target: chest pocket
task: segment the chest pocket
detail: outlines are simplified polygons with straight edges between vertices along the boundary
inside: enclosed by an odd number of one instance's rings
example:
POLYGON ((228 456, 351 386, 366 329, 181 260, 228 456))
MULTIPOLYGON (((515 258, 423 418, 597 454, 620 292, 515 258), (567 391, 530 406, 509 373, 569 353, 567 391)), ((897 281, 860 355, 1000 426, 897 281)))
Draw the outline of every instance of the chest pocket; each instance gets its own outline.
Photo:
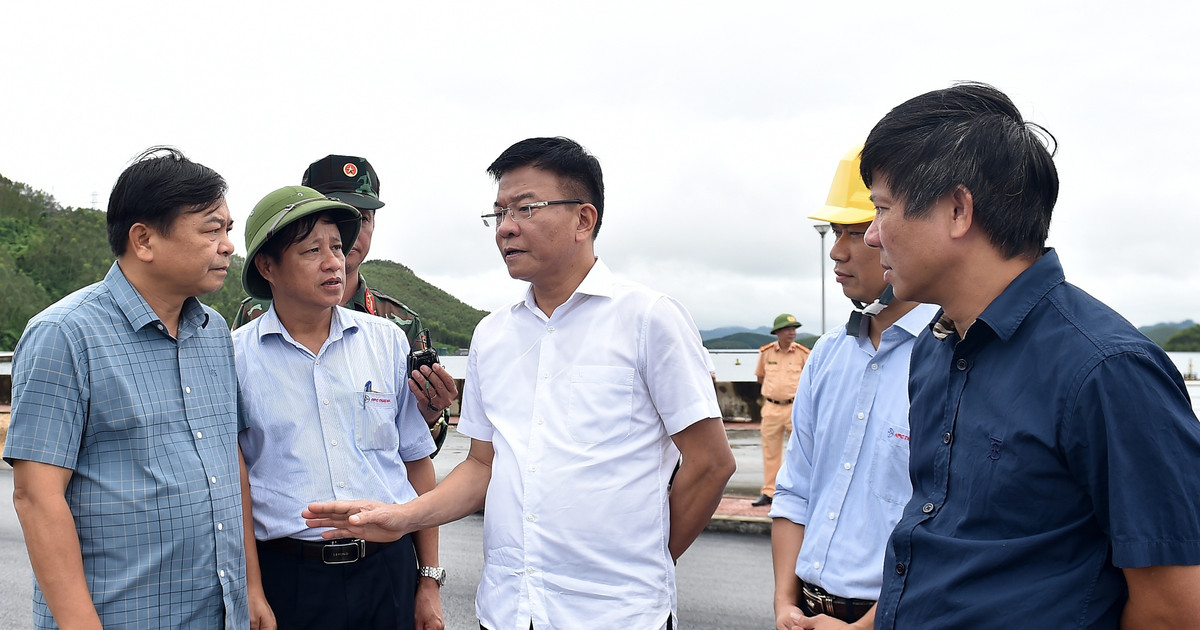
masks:
POLYGON ((357 404, 351 405, 355 410, 355 440, 360 450, 384 450, 397 451, 399 447, 399 437, 396 425, 397 401, 395 393, 371 392, 368 396, 360 392, 356 394, 357 404))
POLYGON ((571 372, 568 405, 567 426, 570 436, 578 443, 594 444, 622 439, 629 433, 631 422, 635 373, 634 368, 601 366, 578 366, 571 372))
POLYGON ((875 496, 890 503, 901 505, 906 504, 911 494, 911 486, 908 480, 909 445, 910 445, 909 430, 904 426, 888 424, 877 431, 874 454, 871 463, 870 486, 875 496))

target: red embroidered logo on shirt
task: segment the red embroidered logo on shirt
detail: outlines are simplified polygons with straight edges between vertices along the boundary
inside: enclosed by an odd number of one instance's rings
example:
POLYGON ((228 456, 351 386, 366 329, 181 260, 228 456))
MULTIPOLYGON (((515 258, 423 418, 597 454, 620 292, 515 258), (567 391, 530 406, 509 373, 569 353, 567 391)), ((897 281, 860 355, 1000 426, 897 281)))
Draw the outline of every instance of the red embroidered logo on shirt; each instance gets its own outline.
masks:
POLYGON ((888 433, 889 437, 895 437, 902 440, 906 441, 910 441, 910 438, 908 434, 897 432, 893 429, 889 428, 888 433))

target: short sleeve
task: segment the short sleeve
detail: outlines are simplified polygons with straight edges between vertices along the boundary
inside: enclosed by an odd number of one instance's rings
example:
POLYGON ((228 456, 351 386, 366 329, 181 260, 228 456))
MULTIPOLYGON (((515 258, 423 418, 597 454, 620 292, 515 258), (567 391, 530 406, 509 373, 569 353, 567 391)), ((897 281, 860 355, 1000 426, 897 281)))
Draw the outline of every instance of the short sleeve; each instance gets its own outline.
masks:
POLYGON ((89 394, 86 375, 86 363, 75 350, 74 345, 61 326, 50 322, 36 322, 25 331, 14 353, 13 368, 13 396, 9 429, 3 458, 10 463, 14 460, 29 460, 71 469, 75 467, 86 422, 89 394))
POLYGON ((410 346, 403 330, 395 326, 385 327, 395 344, 394 353, 398 364, 396 368, 397 377, 396 390, 400 403, 397 414, 397 427, 400 441, 399 452, 402 460, 406 462, 418 460, 435 452, 437 448, 432 439, 428 425, 421 413, 417 399, 408 386, 408 354, 410 346))
POLYGON ((711 374, 708 369, 707 354, 695 325, 683 306, 671 298, 664 296, 652 302, 643 324, 642 349, 643 373, 650 397, 669 434, 675 434, 701 419, 721 417, 711 374))
POLYGON ((460 414, 460 418, 457 428, 459 432, 472 438, 488 442, 493 441, 494 427, 485 415, 480 392, 480 381, 478 371, 478 360, 476 347, 473 343, 468 354, 460 414))
POLYGON ((1114 565, 1124 568, 1200 564, 1200 427, 1180 378, 1144 351, 1129 351, 1103 359, 1083 378, 1074 401, 1070 401, 1064 427, 1064 442, 1072 474, 1089 490, 1100 525, 1112 542, 1114 565))

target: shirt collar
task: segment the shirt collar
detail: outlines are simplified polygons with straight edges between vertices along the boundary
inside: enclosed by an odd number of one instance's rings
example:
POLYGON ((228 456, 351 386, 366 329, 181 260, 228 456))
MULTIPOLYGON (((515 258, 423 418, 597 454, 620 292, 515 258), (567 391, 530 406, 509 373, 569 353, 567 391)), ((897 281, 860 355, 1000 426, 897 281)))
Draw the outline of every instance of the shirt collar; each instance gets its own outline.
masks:
POLYGON ((1038 260, 1014 279, 1002 293, 988 305, 979 317, 994 331, 998 338, 1007 341, 1037 304, 1053 289, 1065 281, 1065 276, 1056 252, 1049 247, 1038 260))
MULTIPOLYGON (((577 300, 579 295, 592 295, 602 297, 612 297, 614 293, 614 277, 611 271, 600 258, 596 257, 593 265, 585 277, 564 304, 569 304, 577 300)), ((524 300, 514 305, 514 309, 523 305, 535 313, 541 312, 536 303, 532 285, 529 285, 526 291, 524 300)))
POLYGON ((891 326, 904 330, 914 337, 919 336, 923 329, 930 325, 930 321, 934 314, 936 307, 932 305, 922 304, 917 304, 891 326))
MULTIPOLYGON (((276 312, 274 303, 272 302, 267 312, 256 320, 258 324, 257 331, 260 341, 269 335, 275 334, 291 340, 291 336, 283 326, 276 312)), ((341 307, 333 307, 329 336, 327 342, 340 340, 348 331, 358 331, 358 325, 353 319, 347 315, 348 309, 341 307)))
MULTIPOLYGON (((1043 253, 1034 263, 1015 278, 984 310, 976 320, 990 327, 999 339, 1007 341, 1037 304, 1054 288, 1065 282, 1065 276, 1056 252, 1053 248, 1046 248, 1043 253)), ((953 322, 942 311, 931 327, 931 331, 938 340, 944 340, 956 332, 953 322)))
MULTIPOLYGON (((156 314, 136 288, 132 285, 124 274, 118 263, 114 261, 103 281, 123 314, 134 330, 139 330, 148 325, 156 325, 161 323, 161 318, 156 314)), ((184 332, 185 327, 206 328, 209 322, 209 316, 196 297, 189 297, 183 303, 180 315, 180 334, 184 332)))
POLYGON ((361 273, 358 273, 358 289, 350 301, 345 306, 356 310, 367 311, 366 304, 366 292, 369 290, 361 273))

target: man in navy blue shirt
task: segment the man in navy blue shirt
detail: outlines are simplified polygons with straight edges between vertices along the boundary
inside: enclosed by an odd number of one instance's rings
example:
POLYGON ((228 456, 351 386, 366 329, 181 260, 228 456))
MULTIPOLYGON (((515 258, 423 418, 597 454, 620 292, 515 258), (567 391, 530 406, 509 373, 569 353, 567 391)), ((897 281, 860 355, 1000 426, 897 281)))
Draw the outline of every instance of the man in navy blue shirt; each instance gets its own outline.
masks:
POLYGON ((1025 120, 1007 96, 989 86, 971 83, 923 94, 896 107, 873 128, 862 153, 861 171, 877 211, 865 240, 881 250, 881 264, 897 298, 941 305, 940 318, 915 342, 909 381, 912 496, 889 542, 875 628, 1200 628, 1200 429, 1179 373, 1163 352, 1112 310, 1066 281, 1056 252, 1044 246, 1059 185, 1046 130, 1025 120))

